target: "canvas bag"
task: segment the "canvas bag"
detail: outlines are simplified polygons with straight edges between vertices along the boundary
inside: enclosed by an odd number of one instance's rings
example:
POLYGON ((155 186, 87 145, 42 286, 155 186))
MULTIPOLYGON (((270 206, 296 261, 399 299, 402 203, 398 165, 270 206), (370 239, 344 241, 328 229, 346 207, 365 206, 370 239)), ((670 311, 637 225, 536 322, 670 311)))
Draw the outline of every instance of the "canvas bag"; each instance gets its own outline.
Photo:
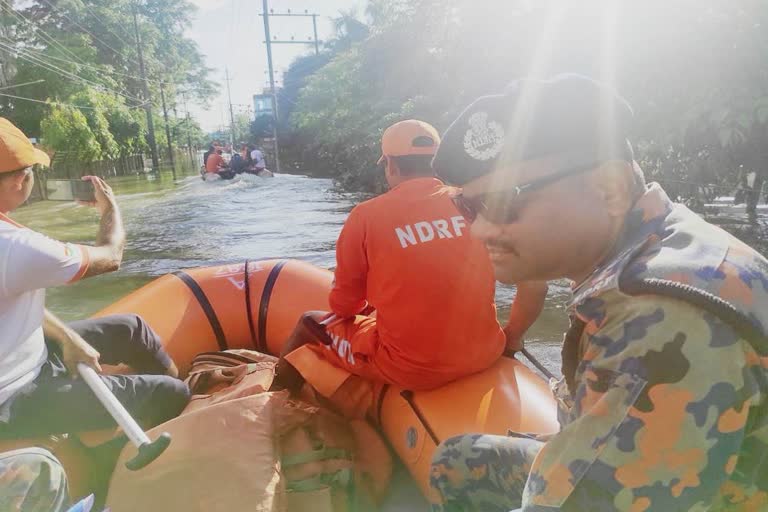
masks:
POLYGON ((277 358, 248 350, 202 353, 193 362, 187 381, 194 395, 181 416, 154 429, 171 433, 174 439, 169 450, 141 472, 143 478, 137 478, 120 465, 135 452, 130 448, 125 449, 113 478, 108 503, 116 510, 241 510, 236 498, 244 498, 249 510, 329 511, 373 510, 385 495, 392 472, 392 459, 387 447, 376 431, 363 421, 346 421, 324 409, 304 402, 289 399, 287 393, 267 393, 273 379, 277 358), (248 466, 258 463, 257 478, 265 487, 259 492, 258 484, 232 496, 216 483, 222 476, 238 472, 234 479, 238 482, 248 466), (174 458, 187 459, 187 464, 205 465, 200 471, 210 477, 186 480, 181 462, 174 463, 174 458), (240 452, 240 446, 254 443, 270 446, 270 450, 252 454, 251 448, 240 452), (153 505, 133 498, 138 493, 144 493, 157 502, 153 505), (251 403, 247 398, 270 396, 269 402, 251 403), (255 424, 250 424, 239 417, 253 412, 255 424), (183 494, 186 501, 176 502, 171 496, 183 494), (184 449, 204 453, 185 456, 184 449), (204 495, 217 497, 215 504, 206 499, 204 495), (159 462, 171 452, 172 457, 164 463, 159 462), (242 433, 242 428, 259 430, 242 433), (178 437, 182 439, 183 450, 179 448, 178 437), (162 501, 170 495, 172 504, 162 501), (164 508, 155 508, 161 501, 164 508), (117 508, 127 502, 126 508, 117 508), (277 484, 272 478, 277 474, 277 484))
POLYGON ((112 477, 106 503, 113 512, 155 511, 170 512, 227 512, 245 510, 256 512, 281 512, 285 511, 284 495, 279 468, 279 457, 275 443, 275 411, 283 407, 288 398, 287 392, 275 393, 263 393, 225 401, 187 412, 149 431, 149 439, 154 439, 162 432, 171 433, 172 441, 167 450, 148 466, 138 471, 128 471, 123 464, 137 452, 132 446, 126 447, 121 454, 112 477))

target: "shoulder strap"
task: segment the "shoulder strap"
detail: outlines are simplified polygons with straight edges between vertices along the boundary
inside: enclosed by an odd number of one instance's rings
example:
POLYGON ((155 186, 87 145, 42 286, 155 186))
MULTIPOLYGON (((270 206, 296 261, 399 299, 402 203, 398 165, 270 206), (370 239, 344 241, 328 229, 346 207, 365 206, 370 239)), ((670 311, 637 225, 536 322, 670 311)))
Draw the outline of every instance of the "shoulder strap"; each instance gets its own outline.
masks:
POLYGON ((683 301, 702 309, 715 316, 732 328, 737 334, 749 342, 759 354, 764 355, 768 352, 768 338, 750 317, 728 302, 708 292, 692 286, 677 282, 654 278, 645 279, 623 283, 620 288, 622 292, 632 296, 643 295, 658 295, 683 301))
MULTIPOLYGON (((630 296, 655 295, 680 300, 704 310, 716 317, 729 326, 741 337, 748 341, 753 348, 762 356, 768 355, 768 338, 748 316, 726 301, 708 292, 692 286, 677 282, 655 278, 644 279, 621 283, 620 291, 630 296)), ((566 334, 562 350, 562 372, 569 390, 573 396, 575 392, 575 375, 580 359, 580 341, 585 326, 584 322, 574 316, 570 328, 566 334)))
POLYGON ((575 374, 581 359, 580 350, 580 341, 585 327, 585 323, 575 315, 571 315, 571 324, 564 338, 561 354, 562 365, 561 370, 569 391, 573 396, 575 393, 575 374))

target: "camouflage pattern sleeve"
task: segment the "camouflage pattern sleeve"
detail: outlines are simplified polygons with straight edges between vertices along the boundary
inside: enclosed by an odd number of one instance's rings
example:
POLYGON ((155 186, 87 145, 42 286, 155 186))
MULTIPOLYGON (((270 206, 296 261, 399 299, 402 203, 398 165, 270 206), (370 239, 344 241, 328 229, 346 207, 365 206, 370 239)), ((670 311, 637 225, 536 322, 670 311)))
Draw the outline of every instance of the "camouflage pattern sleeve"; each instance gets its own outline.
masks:
POLYGON ((582 359, 576 374, 573 407, 561 432, 546 443, 534 463, 523 495, 523 511, 576 510, 668 511, 716 510, 712 505, 736 468, 751 406, 756 405, 760 392, 747 362, 749 345, 718 319, 686 303, 659 297, 625 297, 615 290, 584 302, 577 312, 587 324, 581 341, 582 359))
POLYGON ((0 510, 4 512, 62 512, 66 509, 68 497, 67 482, 64 470, 57 459, 48 451, 37 448, 29 448, 0 453, 0 510))

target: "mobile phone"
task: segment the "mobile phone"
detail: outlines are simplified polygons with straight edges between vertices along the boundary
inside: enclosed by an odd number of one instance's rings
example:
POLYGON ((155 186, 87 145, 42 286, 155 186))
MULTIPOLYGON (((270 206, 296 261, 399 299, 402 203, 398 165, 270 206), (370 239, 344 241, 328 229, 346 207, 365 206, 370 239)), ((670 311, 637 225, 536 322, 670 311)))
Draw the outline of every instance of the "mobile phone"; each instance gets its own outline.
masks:
POLYGON ((50 179, 46 181, 47 197, 49 200, 62 201, 69 201, 76 200, 88 202, 95 202, 95 193, 93 185, 90 181, 84 181, 79 179, 75 180, 64 180, 50 179))

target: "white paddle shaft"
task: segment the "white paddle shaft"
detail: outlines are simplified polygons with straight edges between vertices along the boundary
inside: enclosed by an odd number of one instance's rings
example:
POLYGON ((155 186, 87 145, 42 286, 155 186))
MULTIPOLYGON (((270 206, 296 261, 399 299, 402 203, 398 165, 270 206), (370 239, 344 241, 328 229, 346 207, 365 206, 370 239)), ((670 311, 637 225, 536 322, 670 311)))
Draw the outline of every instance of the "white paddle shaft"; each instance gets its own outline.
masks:
POLYGON ((137 448, 145 444, 149 444, 150 440, 123 405, 119 402, 99 376, 92 368, 82 363, 78 363, 78 370, 81 376, 117 423, 123 430, 127 436, 137 448))

